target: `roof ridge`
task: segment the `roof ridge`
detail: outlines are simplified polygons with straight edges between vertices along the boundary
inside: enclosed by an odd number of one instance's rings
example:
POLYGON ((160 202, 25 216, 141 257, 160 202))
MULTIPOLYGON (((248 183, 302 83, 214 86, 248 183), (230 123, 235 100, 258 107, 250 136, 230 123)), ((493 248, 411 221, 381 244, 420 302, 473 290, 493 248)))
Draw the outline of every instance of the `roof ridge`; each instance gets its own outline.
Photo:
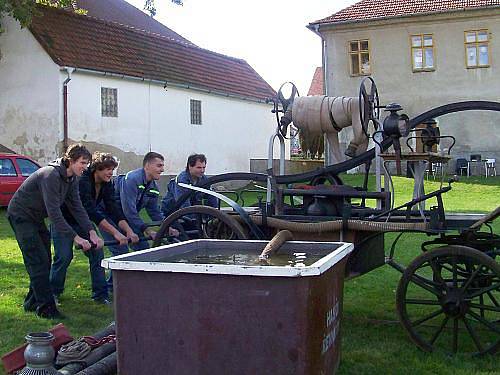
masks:
POLYGON ((426 0, 420 1, 404 1, 399 3, 408 5, 410 7, 418 7, 410 12, 403 12, 397 15, 391 14, 387 15, 375 14, 381 11, 386 7, 394 5, 392 0, 385 0, 376 3, 372 0, 361 0, 334 13, 328 16, 310 23, 309 25, 334 23, 350 23, 362 21, 372 21, 384 19, 409 17, 412 16, 423 16, 435 14, 450 13, 481 10, 500 7, 500 2, 496 0, 478 0, 477 2, 460 0, 429 1, 436 8, 426 7, 426 0), (360 10, 365 10, 366 14, 362 17, 357 14, 360 10), (370 11, 376 11, 372 14, 370 11))
POLYGON ((172 38, 165 35, 160 34, 150 31, 142 29, 129 25, 123 24, 119 22, 105 19, 93 16, 84 15, 63 9, 42 5, 38 5, 46 9, 50 9, 50 11, 57 11, 69 16, 78 17, 85 17, 85 19, 106 24, 113 27, 122 28, 128 31, 133 32, 145 34, 150 36, 156 38, 167 40, 171 42, 180 44, 186 47, 191 48, 197 49, 203 51, 226 58, 228 58, 240 62, 244 63, 248 65, 247 61, 243 59, 227 55, 200 47, 192 43, 188 43, 184 41, 172 38))

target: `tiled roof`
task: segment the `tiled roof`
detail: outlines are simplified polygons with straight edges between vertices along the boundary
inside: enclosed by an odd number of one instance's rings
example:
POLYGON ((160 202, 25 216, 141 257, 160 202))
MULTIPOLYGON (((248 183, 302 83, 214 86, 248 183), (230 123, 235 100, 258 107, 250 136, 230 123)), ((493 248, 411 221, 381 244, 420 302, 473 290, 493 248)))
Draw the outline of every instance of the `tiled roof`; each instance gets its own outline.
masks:
POLYGON ((121 24, 131 26, 138 29, 151 32, 189 43, 191 42, 140 10, 135 7, 124 0, 73 0, 74 7, 84 9, 87 13, 87 15, 96 18, 116 22, 121 24))
POLYGON ((15 153, 14 151, 7 147, 2 144, 0 144, 0 153, 11 153, 11 154, 15 153))
POLYGON ((312 23, 312 24, 333 23, 344 23, 373 20, 377 19, 398 17, 432 13, 446 12, 475 9, 479 8, 500 6, 500 0, 363 0, 330 16, 312 23))
POLYGON ((323 78, 323 71, 322 67, 317 67, 314 74, 309 90, 307 95, 309 96, 316 95, 324 95, 323 78))
POLYGON ((58 65, 111 73, 186 85, 190 87, 261 100, 276 94, 263 78, 258 75, 246 61, 209 51, 186 43, 182 43, 163 36, 142 31, 114 23, 100 20, 66 11, 43 7, 40 16, 34 17, 30 29, 37 40, 58 65))

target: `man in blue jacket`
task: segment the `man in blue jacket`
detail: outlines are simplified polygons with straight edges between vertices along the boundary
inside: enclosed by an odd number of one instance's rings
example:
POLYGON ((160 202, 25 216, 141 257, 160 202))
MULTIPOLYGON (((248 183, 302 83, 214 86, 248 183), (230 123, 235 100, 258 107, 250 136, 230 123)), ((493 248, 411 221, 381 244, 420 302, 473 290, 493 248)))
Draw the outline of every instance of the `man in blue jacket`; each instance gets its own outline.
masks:
MULTIPOLYGON (((180 197, 186 193, 192 191, 187 188, 181 187, 178 183, 182 183, 190 185, 202 185, 207 179, 205 172, 207 160, 204 154, 193 154, 188 157, 186 169, 179 174, 176 178, 171 180, 168 185, 168 189, 167 193, 162 201, 162 211, 165 217, 172 213, 180 197)), ((183 202, 179 208, 188 207, 194 205, 202 205, 204 200, 207 205, 217 208, 218 206, 218 200, 213 196, 199 192, 195 192, 190 198, 183 202)))
MULTIPOLYGON (((164 217, 158 206, 159 190, 157 183, 164 169, 164 158, 161 154, 154 152, 148 152, 143 159, 143 167, 129 172, 125 175, 121 175, 116 178, 114 182, 116 196, 121 205, 125 217, 130 226, 133 230, 140 238, 140 243, 131 246, 135 250, 141 250, 149 247, 146 237, 154 239, 156 232, 147 226, 141 218, 139 212, 144 208, 148 214, 152 221, 162 221, 164 217)), ((114 255, 121 254, 129 250, 122 247, 114 249, 110 248, 114 255)), ((168 235, 176 236, 180 233, 171 227, 168 235)))

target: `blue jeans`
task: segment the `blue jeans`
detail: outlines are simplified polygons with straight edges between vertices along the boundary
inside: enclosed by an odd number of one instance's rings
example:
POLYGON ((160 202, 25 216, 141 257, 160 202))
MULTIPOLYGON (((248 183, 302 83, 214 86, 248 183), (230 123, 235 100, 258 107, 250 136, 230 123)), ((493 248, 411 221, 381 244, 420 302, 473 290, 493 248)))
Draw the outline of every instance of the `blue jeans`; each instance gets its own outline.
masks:
MULTIPOLYGON (((136 244, 131 244, 130 247, 133 251, 148 249, 150 247, 148 242, 145 238, 142 232, 132 227, 134 231, 139 237, 140 241, 136 244)), ((108 245, 107 247, 113 256, 116 256, 128 253, 129 251, 129 245, 108 245)), ((111 241, 115 241, 114 237, 111 234, 101 230, 102 239, 106 242, 111 241)), ((113 284, 112 273, 110 272, 107 280, 107 284, 108 290, 112 292, 113 288, 113 284)), ((119 230, 118 226, 108 217, 105 219, 112 225, 119 230)))
MULTIPOLYGON (((56 231, 52 224, 50 227, 51 238, 54 246, 54 258, 50 273, 50 283, 53 295, 59 295, 63 293, 67 270, 73 258, 73 239, 56 231)), ((101 262, 104 257, 102 249, 92 249, 83 253, 88 257, 92 288, 92 299, 108 299, 108 292, 105 277, 105 269, 101 266, 101 262)), ((75 231, 79 232, 78 228, 74 226, 75 231)))

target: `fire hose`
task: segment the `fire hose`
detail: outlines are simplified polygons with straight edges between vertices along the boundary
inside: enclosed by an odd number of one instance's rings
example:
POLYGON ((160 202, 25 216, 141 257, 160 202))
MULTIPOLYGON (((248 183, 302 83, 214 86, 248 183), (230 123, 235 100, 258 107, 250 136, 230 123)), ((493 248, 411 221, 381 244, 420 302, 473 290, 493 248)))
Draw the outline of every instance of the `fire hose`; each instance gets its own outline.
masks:
MULTIPOLYGON (((94 344, 98 342, 104 343, 101 346, 93 348, 86 356, 81 356, 79 360, 75 361, 71 361, 57 371, 59 375, 73 375, 101 360, 116 351, 116 342, 113 340, 109 340, 109 337, 114 337, 115 331, 115 324, 111 323, 108 327, 92 336, 94 344)), ((66 353, 66 357, 71 356, 70 353, 66 353)), ((74 353, 75 358, 78 353, 74 353)), ((90 347, 92 345, 86 344, 90 347)))
MULTIPOLYGON (((373 221, 347 219, 349 220, 338 220, 310 223, 296 222, 270 217, 266 217, 267 226, 282 230, 286 229, 292 232, 313 233, 337 232, 346 229, 358 231, 388 232, 391 231, 427 231, 429 227, 428 223, 421 223, 423 222, 413 223, 377 222, 373 221)), ((261 215, 250 215, 250 219, 257 225, 263 225, 263 219, 261 215)))
POLYGON ((259 256, 259 260, 264 261, 268 258, 270 254, 276 252, 286 241, 293 240, 293 234, 288 230, 280 230, 269 242, 265 247, 262 252, 259 256))
POLYGON ((313 134, 326 134, 331 150, 333 159, 332 164, 340 163, 343 159, 341 155, 338 137, 338 133, 343 129, 347 127, 352 126, 354 136, 349 145, 346 151, 346 155, 353 157, 359 155, 367 150, 368 140, 364 132, 359 116, 360 98, 348 97, 308 96, 310 97, 298 97, 294 99, 292 112, 292 120, 295 126, 307 133, 313 134))

